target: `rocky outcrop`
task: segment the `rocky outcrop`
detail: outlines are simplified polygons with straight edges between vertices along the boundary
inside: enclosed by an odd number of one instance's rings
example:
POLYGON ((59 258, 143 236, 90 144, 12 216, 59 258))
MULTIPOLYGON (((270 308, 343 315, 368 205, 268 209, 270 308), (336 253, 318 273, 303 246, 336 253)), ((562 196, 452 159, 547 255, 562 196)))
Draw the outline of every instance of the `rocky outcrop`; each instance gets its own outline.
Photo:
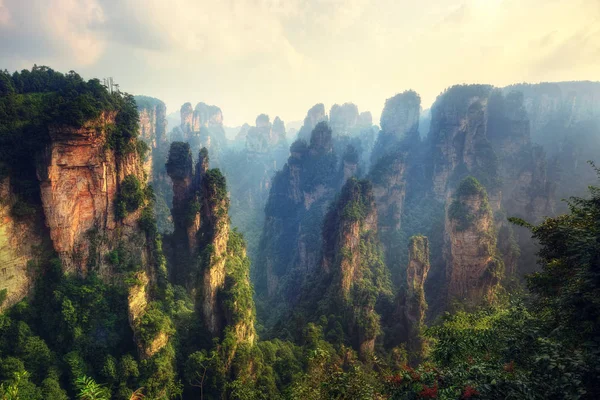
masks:
MULTIPOLYGON (((363 359, 374 350, 375 341, 380 331, 380 317, 375 308, 376 303, 381 296, 392 296, 389 281, 377 235, 377 212, 370 182, 357 180, 353 178, 346 182, 339 197, 325 217, 323 229, 323 245, 321 265, 317 280, 323 282, 315 287, 314 292, 310 298, 327 304, 317 312, 327 316, 337 310, 338 315, 343 315, 346 334, 363 359)), ((314 304, 314 310, 319 308, 314 304)))
POLYGON ((265 210, 265 223, 261 243, 260 258, 256 264, 264 267, 258 271, 257 282, 257 292, 271 299, 283 297, 285 301, 293 301, 299 294, 299 288, 310 272, 316 268, 319 262, 319 252, 320 222, 325 214, 328 202, 332 199, 341 179, 332 143, 332 132, 324 121, 317 125, 313 131, 309 145, 300 139, 290 146, 290 156, 286 165, 275 175, 265 210), (283 280, 288 285, 284 289, 280 284, 283 280))
POLYGON ((371 156, 371 164, 373 168, 381 158, 385 156, 396 152, 401 144, 404 148, 412 144, 419 136, 418 129, 420 106, 420 97, 415 91, 406 91, 391 98, 387 99, 383 110, 381 116, 380 122, 381 128, 371 156))
POLYGON ((255 158, 265 158, 264 156, 270 153, 277 154, 279 149, 286 147, 285 126, 282 120, 277 116, 272 125, 270 121, 269 116, 265 114, 260 114, 256 120, 256 126, 248 128, 246 135, 246 150, 248 157, 255 158))
POLYGON ((248 266, 242 261, 246 258, 245 249, 237 233, 232 236, 228 214, 229 202, 225 179, 218 169, 209 169, 208 149, 202 148, 193 172, 190 146, 186 143, 176 142, 171 145, 167 166, 167 170, 174 183, 173 216, 175 223, 175 230, 172 236, 166 239, 171 249, 169 257, 173 266, 173 280, 186 288, 195 300, 197 311, 207 332, 213 336, 222 337, 227 326, 236 334, 236 342, 254 342, 255 337, 254 324, 254 310, 252 299, 245 299, 248 309, 240 309, 237 305, 237 295, 231 291, 231 285, 250 288, 245 293, 251 293, 251 288, 248 270, 238 270, 248 266))
POLYGON ((181 108, 181 121, 180 128, 182 137, 177 139, 190 144, 191 149, 194 154, 198 152, 202 148, 206 148, 211 156, 213 163, 218 164, 221 156, 227 145, 227 140, 225 130, 223 126, 223 115, 222 111, 219 107, 200 102, 193 109, 191 103, 185 103, 181 108))
POLYGON ((496 246, 496 232, 491 208, 488 202, 487 194, 484 187, 473 177, 468 177, 462 181, 453 196, 452 202, 448 204, 446 212, 445 241, 445 252, 449 301, 456 301, 463 302, 468 306, 473 306, 492 301, 499 283, 504 273, 503 262, 498 258, 496 246))
MULTIPOLYGON (((144 169, 153 188, 155 196, 154 209, 157 221, 159 232, 163 233, 172 231, 173 227, 169 212, 171 206, 172 190, 172 184, 165 170, 165 164, 169 148, 169 143, 167 137, 167 130, 166 107, 164 103, 158 99, 146 96, 135 96, 135 100, 138 108, 139 116, 139 131, 138 138, 148 145, 149 150, 144 161, 144 169)), ((179 132, 180 127, 176 127, 179 132)))
POLYGON ((298 139, 304 140, 308 142, 310 140, 312 132, 316 126, 319 122, 328 121, 327 116, 325 112, 324 104, 320 103, 315 105, 310 109, 308 111, 303 124, 298 133, 298 139))
POLYGON ((98 120, 89 121, 83 126, 77 128, 65 126, 53 126, 49 128, 51 140, 38 166, 42 202, 46 221, 54 247, 61 259, 65 272, 85 274, 91 267, 101 274, 110 274, 110 266, 102 255, 116 247, 119 241, 131 242, 144 240, 137 227, 139 212, 132 212, 120 221, 116 216, 116 200, 121 184, 127 176, 134 176, 141 185, 145 184, 143 167, 136 153, 118 154, 106 146, 107 134, 107 127, 114 123, 115 114, 104 112, 98 120))
POLYGON ((492 86, 484 85, 463 85, 452 87, 439 96, 432 108, 432 118, 430 132, 433 161, 433 190, 439 200, 445 200, 454 185, 468 173, 477 174, 477 178, 488 188, 497 177, 497 161, 486 136, 486 120, 487 100, 492 86))
POLYGON ((342 105, 335 104, 330 108, 329 119, 329 123, 334 135, 344 136, 345 135, 353 135, 355 129, 359 122, 359 114, 358 107, 352 103, 345 103, 342 105))
POLYGON ((156 153, 166 154, 165 150, 167 143, 166 132, 167 128, 166 113, 166 107, 164 103, 158 99, 145 96, 136 96, 135 98, 139 114, 139 131, 138 138, 145 142, 150 149, 144 162, 144 168, 148 175, 151 182, 154 179, 155 171, 153 171, 153 159, 156 153))
MULTIPOLYGON (((372 156, 372 165, 369 177, 374 185, 374 193, 379 215, 379 228, 382 233, 391 232, 399 229, 406 191, 408 162, 411 152, 415 152, 419 145, 418 125, 420 105, 420 98, 414 91, 406 91, 387 100, 381 119, 381 129, 372 156)), ((386 247, 390 246, 385 242, 386 247)))
POLYGON ((408 330, 407 347, 411 360, 416 364, 422 359, 425 354, 425 341, 422 336, 424 327, 427 305, 425 297, 424 284, 430 269, 429 254, 429 242, 426 236, 414 236, 410 238, 408 251, 409 253, 409 260, 407 268, 407 284, 406 299, 404 310, 408 330))
POLYGON ((39 223, 38 218, 32 216, 25 218, 16 218, 11 211, 18 200, 11 191, 10 178, 6 177, 0 180, 0 312, 10 307, 27 296, 33 286, 35 278, 35 271, 31 263, 37 261, 38 257, 36 250, 42 243, 42 232, 38 229, 39 223))
POLYGON ((180 127, 183 133, 185 138, 188 138, 193 130, 193 117, 194 111, 192 107, 191 103, 187 102, 181 106, 180 113, 181 123, 180 127))

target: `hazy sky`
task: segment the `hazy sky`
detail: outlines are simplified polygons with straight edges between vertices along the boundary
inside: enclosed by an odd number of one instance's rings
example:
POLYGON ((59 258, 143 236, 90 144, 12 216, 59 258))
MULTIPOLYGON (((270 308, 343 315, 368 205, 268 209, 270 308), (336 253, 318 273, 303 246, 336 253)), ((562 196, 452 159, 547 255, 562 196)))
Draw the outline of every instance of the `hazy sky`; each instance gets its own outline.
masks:
POLYGON ((410 88, 420 93, 426 109, 444 88, 456 83, 488 83, 499 85, 525 81, 600 80, 600 0, 211 0, 0 0, 0 68, 11 70, 29 68, 35 63, 62 71, 75 70, 86 78, 112 76, 126 92, 155 96, 166 102, 170 113, 179 109, 181 103, 202 101, 222 107, 226 124, 230 126, 253 121, 259 113, 281 116, 285 121, 300 120, 314 103, 323 102, 328 110, 333 103, 355 102, 361 111, 370 109, 377 121, 386 98, 410 88))

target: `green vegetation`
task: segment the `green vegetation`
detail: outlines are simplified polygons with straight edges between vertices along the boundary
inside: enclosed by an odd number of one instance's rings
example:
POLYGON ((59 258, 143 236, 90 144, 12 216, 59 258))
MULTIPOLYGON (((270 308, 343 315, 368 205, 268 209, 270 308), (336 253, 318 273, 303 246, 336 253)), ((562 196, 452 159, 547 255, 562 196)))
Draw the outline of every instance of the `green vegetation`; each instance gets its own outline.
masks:
POLYGON ((192 172, 192 163, 193 163, 191 150, 189 143, 179 142, 172 142, 170 148, 166 168, 167 172, 172 179, 184 179, 191 176, 192 172))
POLYGON ((151 185, 144 189, 144 186, 135 175, 127 175, 121 183, 119 187, 119 191, 115 203, 115 211, 118 219, 123 219, 129 214, 139 209, 145 202, 148 198, 152 199, 153 195, 151 185))
POLYGON ((24 70, 10 74, 6 71, 0 71, 0 166, 0 176, 10 175, 13 189, 19 199, 13 210, 16 217, 32 215, 35 206, 39 204, 39 185, 37 180, 35 159, 50 142, 49 127, 71 126, 77 128, 85 125, 106 132, 106 146, 121 154, 137 151, 143 153, 148 147, 136 140, 139 125, 137 109, 132 96, 125 93, 115 92, 111 93, 96 79, 85 81, 73 71, 63 74, 46 67, 35 66, 30 70, 24 70), (114 115, 114 123, 110 124, 110 117, 106 121, 98 120, 104 112, 105 116, 114 115))
POLYGON ((487 192, 483 186, 473 177, 468 177, 462 180, 454 195, 454 199, 448 209, 448 215, 450 219, 458 222, 457 230, 463 231, 469 228, 475 220, 487 214, 491 219, 491 209, 488 202, 487 192), (480 205, 478 210, 473 210, 465 201, 467 197, 478 196, 480 205))

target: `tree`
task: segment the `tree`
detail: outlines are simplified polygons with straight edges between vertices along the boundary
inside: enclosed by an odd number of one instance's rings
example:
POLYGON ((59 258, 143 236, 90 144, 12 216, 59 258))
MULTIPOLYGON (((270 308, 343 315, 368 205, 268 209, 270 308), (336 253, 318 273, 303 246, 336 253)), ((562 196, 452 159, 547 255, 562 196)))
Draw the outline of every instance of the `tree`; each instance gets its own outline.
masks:
POLYGON ((110 400, 110 393, 108 389, 97 383, 91 378, 87 376, 81 376, 75 381, 75 385, 78 391, 77 398, 80 400, 110 400))

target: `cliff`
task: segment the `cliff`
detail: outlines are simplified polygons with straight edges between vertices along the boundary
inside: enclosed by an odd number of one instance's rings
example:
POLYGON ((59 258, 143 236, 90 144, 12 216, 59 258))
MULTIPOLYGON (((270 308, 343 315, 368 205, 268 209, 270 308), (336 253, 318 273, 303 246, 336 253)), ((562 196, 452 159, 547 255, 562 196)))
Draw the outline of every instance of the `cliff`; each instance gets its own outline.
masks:
POLYGON ((376 339, 381 333, 380 316, 376 310, 376 304, 380 303, 382 297, 391 298, 391 286, 377 235, 377 213, 370 181, 359 181, 354 178, 347 181, 342 190, 338 199, 334 203, 327 214, 323 224, 323 246, 320 270, 315 273, 315 284, 309 297, 308 307, 316 316, 333 314, 342 315, 342 324, 347 341, 357 350, 362 358, 366 359, 369 353, 373 353, 376 339))
POLYGON ((426 348, 426 343, 422 336, 425 322, 425 314, 427 310, 424 287, 430 269, 429 252, 429 242, 426 236, 411 236, 409 243, 409 260, 407 268, 407 286, 404 310, 408 331, 407 344, 407 349, 410 358, 415 365, 425 356, 426 348))
POLYGON ((345 103, 342 105, 335 104, 330 108, 329 119, 329 123, 334 135, 344 136, 345 135, 353 136, 355 133, 355 129, 359 122, 359 114, 358 107, 352 103, 345 103))
POLYGON ((257 292, 262 296, 266 296, 272 300, 281 296, 283 301, 291 301, 298 296, 301 284, 312 270, 316 268, 319 262, 319 250, 320 225, 328 204, 339 185, 340 176, 336 157, 333 151, 332 132, 325 122, 320 122, 314 129, 311 136, 310 145, 300 139, 290 146, 290 156, 285 166, 275 175, 265 210, 265 222, 260 247, 260 258, 256 264, 262 269, 257 271, 257 292))
MULTIPOLYGON (((38 176, 40 181, 41 197, 45 217, 55 249, 61 259, 64 270, 68 273, 86 274, 89 268, 108 276, 111 272, 110 264, 106 262, 103 255, 123 241, 134 242, 143 240, 137 227, 140 206, 143 202, 143 197, 122 219, 118 218, 117 200, 122 184, 127 177, 132 177, 140 185, 145 185, 144 171, 140 159, 136 153, 119 154, 114 150, 106 146, 108 127, 114 124, 115 113, 103 113, 99 119, 88 122, 81 127, 53 126, 49 128, 50 141, 38 165, 38 176)), ((135 190, 143 190, 139 186, 135 190)))
MULTIPOLYGON (((406 91, 387 100, 381 117, 381 128, 373 152, 371 170, 369 176, 374 185, 374 193, 379 215, 379 228, 382 234, 399 230, 406 192, 408 166, 410 154, 415 152, 419 145, 418 125, 420 106, 420 98, 414 91, 406 91)), ((389 247, 388 241, 384 239, 384 246, 389 247)))
POLYGON ((432 108, 432 118, 430 130, 430 134, 432 149, 433 175, 433 190, 439 200, 443 200, 448 196, 452 186, 459 182, 468 173, 474 174, 488 188, 496 184, 497 172, 497 159, 486 136, 486 113, 488 96, 492 88, 487 85, 463 85, 451 87, 438 97, 432 108))
POLYGON ((169 148, 169 143, 167 137, 167 130, 166 107, 164 103, 158 99, 146 96, 135 96, 135 100, 137 105, 139 116, 139 129, 138 138, 148 145, 149 149, 144 160, 144 169, 148 176, 148 181, 152 184, 155 195, 154 211, 157 219, 158 228, 161 233, 173 231, 173 224, 168 210, 171 206, 172 190, 172 184, 165 170, 165 163, 169 148))
POLYGON ((310 140, 312 132, 316 126, 320 122, 327 122, 328 120, 325 110, 324 104, 320 103, 315 105, 309 109, 305 118, 302 126, 298 132, 297 138, 308 142, 310 140))
POLYGON ((286 137, 285 124, 278 116, 271 122, 267 114, 262 114, 257 117, 255 126, 248 126, 244 139, 244 148, 237 152, 229 151, 221 166, 222 171, 227 178, 231 201, 230 212, 232 223, 237 226, 247 239, 248 249, 250 258, 256 260, 261 230, 264 224, 264 208, 268 198, 271 187, 271 180, 276 171, 282 168, 289 154, 289 148, 286 137))
POLYGON ((181 124, 180 122, 181 137, 176 139, 190 144, 191 149, 193 153, 197 153, 202 148, 207 148, 214 164, 219 164, 221 157, 227 146, 227 140, 225 131, 223 125, 223 115, 222 111, 219 107, 200 102, 194 107, 189 102, 182 105, 180 110, 181 124))
POLYGON ((380 118, 381 131, 380 131, 371 156, 371 166, 374 167, 377 163, 379 159, 397 150, 398 145, 403 144, 411 144, 418 138, 418 134, 420 109, 420 97, 415 91, 406 91, 386 100, 385 105, 380 118))
POLYGON ((43 232, 38 229, 40 225, 39 216, 33 215, 23 218, 15 217, 13 209, 17 204, 18 199, 11 190, 10 177, 0 179, 0 312, 12 306, 29 294, 32 288, 36 278, 34 265, 39 258, 39 252, 35 248, 40 248, 43 242, 43 232))
POLYGON ((249 263, 246 256, 243 240, 237 233, 231 231, 228 213, 229 203, 225 179, 218 169, 208 169, 209 163, 208 151, 204 147, 199 153, 195 169, 192 169, 192 158, 189 143, 173 142, 170 149, 167 170, 174 183, 173 214, 175 229, 173 235, 166 239, 171 249, 169 257, 172 267, 172 279, 185 287, 195 300, 197 312, 204 328, 211 336, 222 337, 234 334, 235 343, 253 343, 255 339, 254 322, 254 309, 249 278, 249 263))
POLYGON ((469 177, 462 181, 453 196, 452 201, 447 207, 445 233, 445 252, 449 302, 454 300, 465 303, 469 307, 492 301, 504 272, 503 262, 498 258, 496 246, 496 233, 491 209, 485 189, 476 179, 469 177))

